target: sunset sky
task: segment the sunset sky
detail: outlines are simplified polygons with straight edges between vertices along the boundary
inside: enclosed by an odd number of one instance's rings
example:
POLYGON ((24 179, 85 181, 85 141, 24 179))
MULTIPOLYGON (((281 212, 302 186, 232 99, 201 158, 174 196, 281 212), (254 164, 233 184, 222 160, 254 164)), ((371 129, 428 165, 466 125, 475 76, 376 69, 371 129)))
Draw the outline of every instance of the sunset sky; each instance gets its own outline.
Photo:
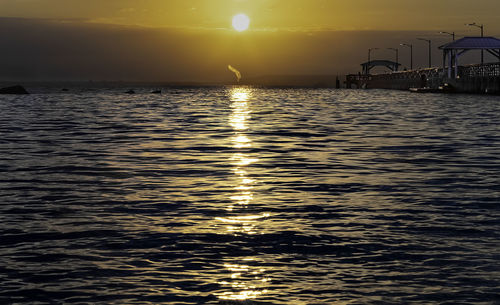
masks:
MULTIPOLYGON (((432 39, 436 47, 449 41, 449 37, 436 33, 440 31, 456 31, 458 37, 478 35, 479 29, 463 25, 472 22, 484 23, 486 36, 500 34, 499 1, 495 0, 439 0, 402 1, 398 0, 356 0, 348 1, 324 0, 81 0, 0 0, 0 30, 5 44, 0 53, 0 79, 140 80, 145 81, 225 81, 233 76, 225 69, 229 63, 242 71, 243 76, 303 74, 328 74, 357 72, 361 61, 366 60, 366 49, 374 47, 381 49, 372 56, 392 59, 393 53, 385 48, 398 47, 401 42, 414 43, 416 65, 426 65, 425 44, 414 39, 421 37, 432 39), (231 17, 244 12, 251 20, 250 30, 240 33, 231 28, 231 17)), ((407 50, 401 49, 400 61, 407 66, 407 50)), ((440 65, 440 52, 435 48, 434 65, 440 65)))

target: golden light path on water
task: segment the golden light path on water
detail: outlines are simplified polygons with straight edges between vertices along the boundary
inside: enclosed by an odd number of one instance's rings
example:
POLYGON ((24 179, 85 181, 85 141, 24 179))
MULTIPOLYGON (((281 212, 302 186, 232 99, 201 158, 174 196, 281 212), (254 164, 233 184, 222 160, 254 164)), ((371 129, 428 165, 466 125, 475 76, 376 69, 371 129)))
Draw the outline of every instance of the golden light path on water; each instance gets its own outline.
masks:
MULTIPOLYGON (((215 218, 226 229, 226 234, 246 234, 250 235, 259 234, 259 222, 269 217, 269 213, 255 214, 243 213, 252 203, 254 197, 253 190, 256 181, 249 177, 247 168, 260 160, 242 152, 235 152, 230 161, 233 168, 233 172, 238 182, 234 188, 234 193, 230 195, 231 203, 226 209, 232 216, 215 218), (240 215, 233 215, 237 212, 241 212, 240 215)), ((266 276, 266 269, 255 265, 259 263, 255 257, 246 257, 238 260, 230 258, 226 259, 224 264, 225 272, 230 273, 230 279, 218 282, 224 287, 229 287, 228 291, 217 294, 218 298, 225 300, 242 300, 254 299, 267 292, 266 288, 270 278, 266 276)), ((250 89, 244 88, 233 88, 230 92, 232 113, 229 117, 229 123, 235 133, 231 140, 232 147, 236 149, 251 148, 252 142, 247 133, 251 116, 250 98, 252 93, 250 89)))

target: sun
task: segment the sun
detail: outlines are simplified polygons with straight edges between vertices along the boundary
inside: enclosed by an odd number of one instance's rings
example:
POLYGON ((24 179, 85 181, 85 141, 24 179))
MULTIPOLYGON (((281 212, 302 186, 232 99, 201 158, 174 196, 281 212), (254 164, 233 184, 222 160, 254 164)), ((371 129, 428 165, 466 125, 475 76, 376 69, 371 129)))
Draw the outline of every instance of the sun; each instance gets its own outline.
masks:
POLYGON ((250 24, 250 19, 247 15, 243 14, 238 14, 233 17, 232 23, 233 27, 236 31, 240 32, 244 31, 248 29, 250 24))

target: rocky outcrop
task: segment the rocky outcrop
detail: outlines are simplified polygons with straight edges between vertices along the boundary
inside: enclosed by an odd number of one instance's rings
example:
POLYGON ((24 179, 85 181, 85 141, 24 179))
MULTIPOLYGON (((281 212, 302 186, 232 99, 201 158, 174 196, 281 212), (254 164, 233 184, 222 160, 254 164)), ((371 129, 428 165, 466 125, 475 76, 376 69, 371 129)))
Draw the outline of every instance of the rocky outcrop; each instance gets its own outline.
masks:
POLYGON ((25 88, 19 85, 15 85, 17 86, 6 87, 4 88, 0 88, 0 94, 16 94, 20 95, 25 94, 29 94, 29 92, 27 92, 25 88))

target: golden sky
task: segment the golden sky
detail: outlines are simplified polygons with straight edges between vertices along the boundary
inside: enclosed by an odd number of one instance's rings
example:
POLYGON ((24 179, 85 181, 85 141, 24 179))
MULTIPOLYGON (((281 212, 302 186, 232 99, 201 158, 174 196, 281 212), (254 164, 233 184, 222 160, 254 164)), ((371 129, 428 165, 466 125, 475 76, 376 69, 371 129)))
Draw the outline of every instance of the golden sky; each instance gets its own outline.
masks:
MULTIPOLYGON (((470 22, 484 23, 486 35, 498 36, 500 32, 500 0, 263 0, 0 0, 0 36, 2 40, 0 51, 0 80, 90 80, 187 81, 216 82, 233 80, 235 75, 226 68, 230 65, 241 71, 244 79, 276 75, 332 75, 359 72, 361 62, 367 61, 367 48, 380 48, 372 53, 372 59, 394 59, 394 52, 387 48, 400 48, 399 60, 403 67, 408 67, 410 62, 408 48, 400 47, 400 43, 414 44, 414 67, 425 67, 427 63, 427 45, 416 38, 421 37, 433 40, 433 66, 441 65, 441 51, 436 48, 452 39, 438 31, 455 31, 458 37, 479 35, 479 29, 463 25, 470 22), (238 13, 245 13, 251 18, 251 25, 248 31, 237 33, 231 26, 231 18, 238 13)), ((478 56, 472 52, 466 60, 477 63, 478 56)))
POLYGON ((157 27, 181 27, 228 28, 230 17, 242 11, 251 17, 253 29, 288 29, 301 30, 314 29, 349 30, 460 30, 464 23, 472 22, 485 23, 491 29, 500 26, 498 15, 500 4, 499 0, 0 0, 0 17, 7 17, 73 19, 84 19, 96 22, 157 27))

